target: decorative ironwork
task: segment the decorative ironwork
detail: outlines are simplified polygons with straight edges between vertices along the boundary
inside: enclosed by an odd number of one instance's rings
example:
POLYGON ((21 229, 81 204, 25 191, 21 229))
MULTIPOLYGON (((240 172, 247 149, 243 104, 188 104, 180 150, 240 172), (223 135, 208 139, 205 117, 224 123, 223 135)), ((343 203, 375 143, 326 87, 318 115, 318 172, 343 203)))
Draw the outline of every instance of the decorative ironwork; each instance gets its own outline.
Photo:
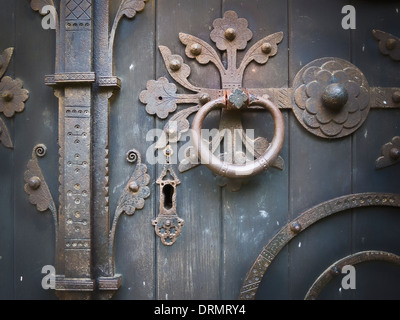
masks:
POLYGON ((58 221, 57 209, 49 189, 39 165, 37 157, 45 157, 47 150, 46 145, 40 144, 35 146, 32 153, 32 159, 28 162, 27 166, 27 170, 24 174, 25 185, 24 190, 29 196, 29 202, 35 205, 38 211, 43 212, 50 210, 52 214, 54 222, 55 227, 57 227, 58 221))
MULTIPOLYGON (((23 111, 25 107, 25 103, 29 96, 29 91, 23 88, 23 82, 19 79, 13 79, 8 76, 4 76, 12 57, 15 48, 7 48, 0 56, 0 111, 6 118, 12 118, 16 112, 18 113, 23 111)), ((3 119, 0 116, 0 142, 7 148, 13 148, 12 140, 7 126, 3 119)))
POLYGON ((380 169, 396 164, 400 162, 400 136, 396 136, 392 138, 391 142, 389 142, 382 146, 382 150, 381 151, 382 155, 376 160, 375 167, 376 169, 380 169))
MULTIPOLYGON (((189 81, 191 70, 180 55, 173 54, 168 47, 158 46, 167 70, 172 79, 193 93, 177 94, 177 86, 164 77, 148 81, 146 88, 140 95, 140 101, 145 104, 147 113, 165 119, 177 110, 178 104, 186 104, 186 108, 180 111, 170 119, 164 127, 166 134, 175 143, 190 128, 189 116, 197 114, 208 103, 228 95, 228 90, 241 89, 244 71, 252 60, 262 65, 278 53, 278 44, 283 40, 283 32, 278 32, 261 39, 246 52, 238 68, 237 51, 245 49, 252 36, 247 20, 239 17, 234 11, 227 11, 223 17, 214 21, 210 37, 220 51, 225 52, 223 61, 213 47, 206 42, 192 35, 180 33, 179 40, 186 46, 185 53, 188 58, 194 59, 200 64, 214 64, 220 73, 221 89, 202 88, 189 81)), ((297 119, 305 129, 317 136, 330 139, 346 137, 356 131, 365 121, 371 108, 400 108, 400 92, 398 88, 370 88, 362 72, 355 66, 346 60, 335 58, 322 58, 311 62, 299 71, 294 80, 294 88, 263 88, 255 89, 249 88, 244 90, 249 94, 267 98, 281 109, 293 109, 297 119)), ((216 155, 229 165, 241 161, 243 157, 235 157, 236 151, 244 145, 251 151, 247 160, 251 161, 263 154, 271 144, 264 138, 251 139, 244 134, 240 139, 232 139, 230 151, 216 155)), ((221 143, 227 131, 233 133, 234 129, 243 129, 240 116, 228 104, 227 110, 222 110, 219 132, 208 146, 212 154, 216 153, 218 146, 215 142, 221 143)), ((186 146, 185 157, 179 164, 179 171, 184 172, 198 166, 200 163, 193 146, 186 146)), ((218 184, 232 191, 238 191, 242 183, 246 181, 245 177, 235 179, 217 176, 218 184)), ((272 166, 282 170, 284 166, 283 158, 278 157, 272 166)), ((169 139, 159 139, 156 149, 163 149, 167 144, 169 139)), ((251 108, 260 108, 260 106, 252 106, 251 108)))
POLYGON ((392 60, 396 61, 400 61, 400 38, 397 37, 389 33, 383 31, 377 30, 373 30, 372 33, 375 39, 378 40, 379 44, 379 51, 384 55, 385 55, 389 56, 392 60))
MULTIPOLYGON (((383 31, 377 30, 373 30, 372 35, 373 33, 374 38, 379 41, 379 49, 382 54, 390 56, 391 59, 395 61, 400 61, 400 39, 392 34, 383 31)), ((377 169, 382 169, 395 164, 399 163, 400 159, 400 136, 394 136, 391 141, 382 146, 381 152, 381 156, 376 160, 375 167, 377 169)), ((400 106, 400 90, 395 87, 391 94, 391 98, 384 100, 384 103, 387 104, 388 102, 397 106, 400 106)))
POLYGON ((178 217, 176 206, 176 188, 181 183, 171 165, 169 159, 172 154, 172 149, 169 144, 164 150, 166 158, 166 162, 160 175, 156 182, 159 186, 160 190, 160 195, 159 200, 160 204, 158 217, 152 221, 152 225, 155 227, 155 231, 158 237, 160 237, 162 243, 167 246, 173 245, 181 233, 181 230, 184 224, 184 220, 178 217))
POLYGON ((135 164, 136 162, 135 168, 119 200, 115 211, 110 233, 109 247, 110 255, 110 268, 114 271, 114 242, 117 224, 120 217, 123 213, 130 216, 134 214, 138 210, 143 209, 146 200, 150 195, 150 190, 148 186, 150 181, 150 177, 147 173, 147 167, 142 161, 140 153, 137 150, 133 149, 127 152, 126 159, 128 163, 135 164))
MULTIPOLYGON (((247 51, 238 68, 237 63, 237 51, 246 49, 248 41, 252 38, 252 33, 248 26, 247 19, 239 18, 234 11, 227 11, 222 18, 214 20, 213 29, 210 36, 219 50, 226 51, 226 61, 222 61, 219 55, 210 44, 194 36, 183 33, 178 34, 180 41, 186 46, 185 53, 188 58, 194 59, 201 64, 213 63, 219 71, 222 82, 221 90, 197 87, 188 80, 191 70, 180 55, 174 54, 166 46, 159 46, 167 71, 174 80, 187 89, 196 93, 188 94, 178 94, 176 85, 168 82, 166 78, 162 77, 157 80, 149 80, 145 89, 140 95, 140 101, 146 105, 146 111, 151 115, 155 115, 162 119, 168 118, 168 114, 176 111, 178 104, 189 104, 196 105, 181 111, 170 119, 163 129, 168 134, 172 126, 175 130, 173 140, 178 141, 181 135, 189 129, 188 117, 198 112, 206 104, 211 101, 226 96, 226 90, 242 88, 243 75, 246 68, 250 62, 255 61, 259 64, 265 64, 269 59, 277 54, 277 47, 283 38, 284 33, 280 32, 267 36, 256 43, 247 51)), ((269 145, 267 139, 259 137, 254 140, 244 134, 240 138, 232 140, 232 152, 237 151, 243 143, 248 147, 252 146, 249 157, 254 158, 265 152, 269 145)), ((234 116, 228 111, 223 110, 219 132, 243 130, 240 116, 234 116)), ((193 146, 188 146, 185 153, 187 157, 180 162, 179 171, 183 172, 191 169, 199 165, 196 154, 193 153, 193 146)), ((219 185, 230 185, 235 186, 229 190, 239 190, 241 182, 225 178, 219 185)), ((235 163, 236 157, 228 155, 229 151, 217 156, 223 158, 225 162, 235 163)), ((279 156, 271 166, 283 170, 283 159, 279 156)), ((162 150, 167 144, 167 140, 163 140, 155 147, 162 150)), ((217 134, 212 140, 221 142, 224 138, 224 134, 217 134)), ((258 89, 248 89, 249 93, 260 94, 258 89)), ((212 153, 216 152, 218 145, 214 143, 212 153)))
POLYGON ((360 194, 353 194, 336 198, 322 203, 302 213, 299 217, 285 225, 268 243, 262 250, 247 274, 240 290, 239 299, 246 300, 253 300, 256 294, 263 277, 269 266, 282 249, 285 246, 296 236, 315 223, 327 217, 345 210, 362 207, 377 206, 400 207, 400 194, 374 193, 362 193, 360 194))
POLYGON ((115 37, 116 31, 121 20, 124 15, 131 20, 134 16, 135 18, 136 13, 144 10, 145 4, 148 0, 122 0, 121 2, 113 23, 109 37, 108 45, 109 51, 109 59, 113 60, 113 53, 115 37))
POLYGON ((369 110, 369 87, 367 81, 361 71, 353 65, 344 60, 336 58, 323 58, 314 61, 306 65, 296 76, 294 80, 294 101, 293 110, 298 120, 307 130, 316 135, 325 138, 340 138, 351 134, 361 126, 367 117, 369 110))
POLYGON ((337 261, 326 269, 317 279, 310 288, 305 297, 305 300, 316 300, 326 285, 335 277, 340 274, 343 267, 349 265, 353 266, 364 262, 373 261, 382 261, 392 263, 396 265, 400 266, 400 257, 392 253, 381 251, 372 251, 364 251, 353 254, 343 258, 337 261))
MULTIPOLYGON (((112 251, 117 221, 121 213, 132 214, 143 207, 144 201, 149 195, 147 168, 142 164, 138 153, 133 151, 139 159, 128 185, 123 194, 114 216, 114 221, 110 230, 108 159, 109 121, 109 99, 114 91, 121 87, 121 81, 113 75, 113 66, 112 59, 114 38, 120 19, 124 16, 131 18, 138 12, 143 10, 145 1, 122 0, 110 33, 109 26, 109 1, 77 0, 62 0, 60 4, 60 14, 56 13, 56 53, 55 74, 45 76, 45 83, 54 88, 55 94, 59 99, 59 199, 59 218, 56 224, 56 293, 61 298, 110 298, 121 283, 121 276, 115 274, 112 251), (95 38, 93 27, 96 18, 97 24, 95 38), (98 56, 102 59, 94 59, 94 51, 98 56), (96 288, 100 292, 93 293, 96 288)), ((30 201, 36 205, 40 211, 49 208, 55 213, 55 207, 35 157, 28 164, 25 188, 30 196, 30 201)), ((54 6, 53 0, 31 0, 31 8, 43 15, 42 8, 46 5, 54 6)))

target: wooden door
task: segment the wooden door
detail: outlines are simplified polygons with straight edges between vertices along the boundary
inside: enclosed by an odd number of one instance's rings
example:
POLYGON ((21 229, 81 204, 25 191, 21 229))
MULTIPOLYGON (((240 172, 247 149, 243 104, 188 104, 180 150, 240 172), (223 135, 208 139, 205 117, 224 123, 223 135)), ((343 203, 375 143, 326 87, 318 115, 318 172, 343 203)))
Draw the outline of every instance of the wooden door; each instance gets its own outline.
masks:
MULTIPOLYGON (((6 149, 4 129, 0 151, 1 167, 0 298, 11 299, 98 298, 160 300, 191 299, 304 299, 310 287, 317 298, 338 299, 400 299, 399 239, 400 169, 398 161, 400 126, 400 57, 400 2, 373 1, 352 3, 355 10, 355 28, 346 29, 346 23, 354 22, 347 1, 335 0, 262 1, 216 0, 191 1, 173 0, 125 1, 87 1, 88 7, 66 0, 55 3, 60 24, 59 35, 52 29, 44 30, 41 23, 46 16, 34 11, 43 2, 0 0, 1 12, 0 49, 15 48, 4 77, 20 78, 30 97, 24 101, 24 109, 10 117, 0 113, 14 147, 6 149), (200 63, 179 37, 183 33, 204 41, 203 48, 213 48, 226 68, 226 52, 219 50, 210 35, 217 26, 216 21, 234 13, 240 20, 245 34, 252 31, 237 55, 237 65, 262 38, 282 32, 282 39, 273 41, 266 62, 251 61, 243 73, 242 86, 269 95, 283 116, 285 140, 279 154, 281 163, 238 185, 218 177, 203 164, 183 172, 178 163, 172 163, 176 213, 185 223, 172 245, 164 245, 151 222, 158 217, 164 198, 158 178, 163 174, 164 164, 150 162, 150 155, 162 155, 164 150, 153 151, 157 138, 151 132, 162 132, 169 120, 180 111, 197 106, 202 107, 214 97, 193 104, 192 92, 174 78, 171 61, 175 57, 181 70, 190 67, 190 73, 181 73, 195 88, 206 88, 223 95, 224 81, 214 63, 200 63), (68 263, 68 228, 77 221, 68 219, 67 157, 69 153, 65 118, 61 114, 68 109, 68 90, 80 90, 91 97, 90 132, 88 147, 90 174, 81 178, 90 182, 88 209, 90 233, 86 275, 80 260, 72 260, 78 267, 70 271, 68 263), (309 127, 296 113, 311 95, 303 88, 315 79, 303 75, 310 67, 322 69, 332 61, 355 72, 349 78, 358 91, 348 93, 346 101, 357 100, 362 114, 357 126, 335 118, 344 135, 321 129, 323 122, 309 127), (80 49, 90 55, 88 66, 84 61, 85 53, 72 52, 77 69, 68 69, 69 47, 64 35, 76 30, 67 25, 70 12, 78 22, 85 18, 92 43, 80 49), (172 106, 166 117, 151 114, 145 97, 153 85, 165 82, 178 104, 176 111, 172 106), (342 260, 356 269, 355 289, 343 288, 342 264, 334 270, 335 277, 331 280, 329 270, 342 260), (56 290, 42 288, 43 266, 56 266, 56 290), (52 200, 46 199, 42 214, 37 212, 39 200, 31 200, 34 190, 42 191, 45 184, 52 200), (124 208, 124 199, 134 193, 136 207, 124 208), (86 79, 66 80, 59 75, 86 74, 86 79), (43 144, 47 149, 45 156, 37 155, 35 146, 43 144), (58 220, 53 224, 52 203, 58 208, 58 220), (383 156, 388 166, 378 169, 377 159, 383 156), (80 281, 68 283, 67 271, 80 281), (38 187, 30 180, 33 176, 41 179, 38 187), (126 161, 129 154, 142 160, 126 161), (41 169, 42 176, 33 168, 36 163, 41 169), (321 274, 327 282, 315 282, 321 274), (131 10, 121 11, 121 3, 131 10), (108 38, 113 39, 110 52, 108 38), (57 229, 59 240, 56 245, 55 236, 57 229)), ((267 111, 250 110, 239 113, 244 129, 255 129, 255 137, 264 137, 271 141, 274 135, 274 121, 267 111)), ((205 128, 220 128, 221 113, 213 110, 204 123, 205 128)), ((188 141, 180 141, 176 146, 176 153, 188 141)), ((80 95, 74 92, 71 101, 80 95)), ((187 119, 192 123, 194 112, 187 119)))

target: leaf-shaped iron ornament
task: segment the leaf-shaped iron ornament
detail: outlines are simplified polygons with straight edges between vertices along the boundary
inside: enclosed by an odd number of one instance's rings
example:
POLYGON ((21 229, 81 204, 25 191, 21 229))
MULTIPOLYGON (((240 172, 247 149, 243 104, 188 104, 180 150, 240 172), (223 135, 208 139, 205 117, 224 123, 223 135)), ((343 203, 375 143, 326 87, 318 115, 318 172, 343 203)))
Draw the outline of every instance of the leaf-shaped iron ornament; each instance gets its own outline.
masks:
POLYGON ((379 41, 379 48, 380 52, 384 55, 388 55, 389 57, 395 61, 400 61, 400 38, 397 37, 389 33, 383 31, 377 30, 373 30, 372 33, 375 39, 379 41))
POLYGON ((31 204, 35 205, 38 211, 43 212, 49 210, 52 214, 54 221, 55 226, 57 226, 58 217, 57 216, 57 209, 43 174, 38 162, 38 157, 45 157, 47 150, 46 146, 42 144, 37 144, 34 148, 32 152, 32 158, 27 165, 27 169, 24 174, 24 178, 25 184, 24 188, 25 192, 29 195, 29 200, 31 204))
MULTIPOLYGON (((25 103, 29 97, 29 91, 23 88, 23 82, 19 79, 13 79, 7 75, 3 77, 10 63, 14 50, 14 48, 9 48, 4 50, 0 57, 0 111, 5 117, 9 118, 13 117, 16 112, 22 112, 25 107, 25 103)), ((13 144, 10 135, 10 133, 5 122, 0 117, 0 142, 7 148, 13 148, 13 144)))
POLYGON ((54 7, 54 3, 53 0, 31 0, 31 8, 35 11, 37 11, 42 14, 42 12, 41 11, 44 6, 49 5, 54 7))
MULTIPOLYGON (((242 88, 243 74, 248 65, 253 61, 259 64, 264 64, 268 62, 269 58, 275 56, 278 50, 278 44, 283 40, 283 32, 278 32, 263 38, 254 44, 246 53, 239 66, 237 66, 237 51, 246 49, 248 43, 253 35, 246 19, 238 17, 234 11, 227 11, 223 17, 214 21, 210 37, 220 51, 225 51, 226 54, 221 55, 207 42, 192 35, 183 32, 179 33, 179 39, 185 47, 185 53, 187 57, 203 65, 211 63, 218 69, 221 79, 221 89, 204 88, 191 83, 189 79, 191 70, 180 55, 173 54, 167 46, 158 46, 167 71, 172 79, 193 93, 178 94, 176 85, 169 83, 168 78, 162 77, 157 80, 151 80, 147 82, 146 90, 142 91, 140 95, 140 101, 146 105, 146 110, 148 114, 157 116, 161 119, 166 119, 170 113, 176 112, 178 104, 183 104, 185 108, 172 117, 164 127, 165 136, 160 139, 156 145, 157 149, 165 148, 169 142, 177 143, 184 132, 189 130, 189 116, 196 114, 202 107, 212 100, 226 96, 227 90, 233 90, 237 88, 242 88)), ((260 154, 260 141, 264 141, 264 152, 269 145, 268 141, 263 138, 250 139, 245 133, 241 139, 233 139, 232 150, 237 150, 240 144, 250 148, 250 154, 254 157, 260 154)), ((219 131, 223 132, 243 129, 240 117, 229 117, 223 111, 219 131)), ((185 151, 185 158, 179 163, 179 169, 182 173, 199 165, 198 157, 193 154, 193 146, 188 146, 185 151)), ((283 169, 283 159, 279 157, 273 167, 283 169)), ((211 140, 221 143, 224 138, 224 134, 219 134, 211 140)), ((254 92, 259 95, 260 89, 246 89, 249 94, 254 92)), ((210 144, 211 152, 217 152, 215 144, 210 144)), ((228 158, 234 161, 234 157, 225 157, 225 162, 228 158)), ((235 186, 234 191, 239 189, 235 186)), ((226 185, 226 181, 222 184, 226 185)))
POLYGON ((14 48, 11 47, 4 50, 2 54, 0 56, 0 78, 3 76, 6 71, 8 67, 14 51, 14 48))
POLYGON ((382 169, 400 162, 400 136, 394 136, 391 141, 383 145, 381 149, 381 154, 382 154, 376 161, 375 168, 378 169, 382 169))
POLYGON ((128 162, 132 164, 136 163, 135 168, 132 173, 128 182, 125 187, 123 192, 118 202, 117 208, 116 208, 110 232, 109 245, 110 266, 111 270, 114 270, 114 249, 113 251, 114 246, 115 234, 118 220, 123 213, 130 216, 134 214, 138 210, 143 209, 146 200, 150 195, 150 190, 148 186, 151 178, 147 172, 147 166, 142 162, 140 153, 137 150, 133 149, 128 152, 126 158, 128 162))
POLYGON ((135 16, 137 12, 140 12, 144 10, 145 6, 145 5, 148 0, 122 0, 114 20, 109 39, 109 48, 110 57, 111 59, 113 50, 116 31, 118 27, 120 21, 123 16, 125 16, 130 19, 131 19, 135 16))
POLYGON ((6 125, 2 119, 0 117, 0 142, 7 148, 13 149, 13 144, 11 139, 10 134, 6 125))

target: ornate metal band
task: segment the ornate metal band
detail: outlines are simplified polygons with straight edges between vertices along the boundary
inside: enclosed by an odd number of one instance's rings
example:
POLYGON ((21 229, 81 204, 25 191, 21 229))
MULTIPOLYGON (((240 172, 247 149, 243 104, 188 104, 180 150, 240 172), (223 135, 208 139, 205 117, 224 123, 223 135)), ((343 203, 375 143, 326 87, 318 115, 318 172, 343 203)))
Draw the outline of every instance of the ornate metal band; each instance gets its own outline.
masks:
POLYGON ((260 284, 265 273, 272 262, 284 246, 285 246, 297 235, 313 224, 329 216, 349 209, 372 206, 377 206, 400 207, 400 194, 374 193, 363 193, 344 196, 333 199, 320 204, 304 212, 296 219, 285 225, 269 242, 263 249, 248 272, 240 290, 239 299, 246 300, 253 300, 255 297, 260 284))
POLYGON ((305 297, 305 300, 313 300, 317 299, 319 295, 326 285, 336 276, 340 274, 343 267, 349 265, 353 266, 364 262, 373 261, 383 261, 393 263, 400 266, 400 257, 392 253, 381 251, 363 251, 348 256, 339 260, 326 269, 317 279, 310 288, 305 297))

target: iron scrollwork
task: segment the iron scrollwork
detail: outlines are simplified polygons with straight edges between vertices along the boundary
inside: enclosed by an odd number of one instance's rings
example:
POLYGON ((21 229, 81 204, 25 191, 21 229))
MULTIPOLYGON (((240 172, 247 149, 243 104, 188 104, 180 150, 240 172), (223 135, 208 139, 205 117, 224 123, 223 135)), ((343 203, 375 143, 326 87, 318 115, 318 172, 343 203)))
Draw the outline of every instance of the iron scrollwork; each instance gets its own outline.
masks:
MULTIPOLYGON (((250 62, 254 61, 261 65, 268 62, 269 58, 275 56, 278 50, 278 44, 283 40, 283 32, 278 32, 263 38, 254 44, 246 53, 239 66, 237 66, 237 51, 245 49, 253 35, 248 26, 247 19, 239 18, 235 11, 227 11, 222 18, 216 19, 213 24, 213 29, 210 35, 211 39, 219 50, 226 52, 226 60, 222 61, 219 55, 213 47, 203 40, 185 33, 180 33, 179 38, 182 44, 186 46, 185 53, 188 58, 194 59, 200 64, 204 65, 210 63, 214 64, 219 71, 222 83, 221 89, 202 88, 189 82, 191 70, 180 55, 173 54, 167 46, 158 46, 169 75, 178 83, 190 91, 195 92, 190 94, 178 94, 176 85, 170 82, 164 77, 148 81, 146 88, 140 95, 140 101, 145 104, 147 113, 151 115, 155 115, 161 119, 166 119, 170 113, 175 112, 178 104, 194 105, 180 111, 169 120, 164 129, 171 142, 179 141, 180 136, 188 130, 190 125, 188 117, 195 114, 209 102, 225 95, 227 90, 242 88, 243 74, 250 62)), ((238 150, 242 143, 249 148, 251 160, 265 152, 270 145, 266 138, 259 137, 253 140, 244 133, 238 138, 233 138, 230 151, 217 155, 230 163, 239 162, 238 158, 243 158, 243 153, 238 157, 231 154, 238 150)), ((232 132, 237 129, 243 132, 242 122, 238 115, 234 116, 227 111, 223 110, 219 129, 220 133, 212 140, 221 142, 224 138, 223 132, 232 132)), ((199 164, 197 155, 193 153, 193 146, 189 146, 185 151, 186 157, 179 163, 179 171, 184 172, 195 167, 199 164)), ((236 191, 240 189, 241 181, 246 179, 229 179, 218 176, 220 186, 227 186, 229 190, 236 191)), ((282 157, 278 156, 271 166, 282 170, 284 165, 282 157)), ((162 149, 167 145, 168 141, 164 138, 155 148, 162 149)), ((259 90, 248 89, 249 94, 260 94, 259 90)), ((212 153, 216 152, 217 144, 213 142, 212 153)), ((268 94, 263 91, 261 95, 268 94)))
POLYGON ((383 145, 381 151, 382 155, 376 160, 375 167, 377 169, 382 169, 400 162, 400 136, 394 136, 391 141, 383 145))
POLYGON ((400 38, 397 37, 389 33, 379 30, 373 30, 372 34, 373 34, 374 38, 378 41, 379 51, 384 55, 385 55, 389 56, 392 60, 396 61, 400 61, 400 38))
POLYGON ((149 178, 146 165, 141 162, 140 152, 133 150, 129 153, 128 162, 135 162, 135 167, 115 211, 113 223, 110 228, 108 151, 109 131, 109 100, 113 93, 121 87, 121 81, 113 73, 113 46, 117 28, 122 17, 132 18, 144 8, 146 1, 136 0, 122 0, 110 32, 109 27, 109 1, 80 0, 61 0, 57 11, 53 0, 31 0, 31 8, 43 15, 43 7, 50 4, 55 10, 56 53, 55 74, 45 76, 45 83, 54 89, 55 94, 59 99, 59 206, 57 211, 37 160, 39 147, 35 147, 25 175, 25 190, 29 195, 29 200, 41 211, 51 210, 56 226, 56 293, 61 298, 74 298, 87 299, 95 297, 108 298, 121 286, 121 275, 115 274, 113 251, 116 227, 119 217, 123 213, 130 215, 143 208, 145 199, 150 195, 149 178), (98 37, 94 37, 94 18, 98 23, 96 30, 98 37), (94 52, 104 58, 94 59, 94 52))
MULTIPOLYGON (((171 117, 164 127, 167 139, 160 139, 155 148, 162 149, 167 145, 168 141, 177 142, 183 133, 188 132, 190 125, 188 118, 199 113, 209 102, 228 95, 227 90, 239 89, 249 94, 267 98, 281 109, 292 109, 301 125, 311 133, 321 138, 330 139, 343 138, 353 133, 363 124, 372 108, 385 109, 400 107, 400 96, 398 88, 369 87, 367 79, 356 66, 345 60, 333 57, 314 60, 301 69, 297 74, 292 88, 276 88, 242 89, 243 73, 251 60, 263 65, 278 53, 278 46, 284 37, 281 31, 257 41, 247 52, 237 68, 237 50, 244 50, 252 36, 247 20, 239 17, 234 11, 227 11, 223 17, 214 21, 210 37, 220 51, 226 52, 226 60, 221 60, 214 48, 204 41, 192 35, 180 33, 179 38, 182 44, 186 46, 185 53, 188 58, 194 59, 200 64, 213 63, 219 71, 222 85, 220 89, 201 88, 189 81, 191 70, 180 55, 173 54, 169 48, 164 46, 158 46, 166 68, 173 80, 193 93, 177 94, 177 86, 164 77, 148 81, 146 88, 140 95, 140 101, 145 104, 147 113, 165 119, 177 110, 178 104, 184 104, 188 106, 171 117)), ((227 163, 239 162, 234 153, 242 142, 250 151, 252 159, 260 157, 271 144, 264 138, 251 139, 244 134, 238 139, 232 139, 232 156, 227 152, 218 156, 227 163)), ((210 153, 215 153, 218 146, 214 142, 224 140, 223 132, 243 128, 239 115, 228 109, 222 111, 219 129, 220 131, 210 144, 210 153)), ((179 163, 179 171, 184 172, 199 165, 199 158, 192 145, 185 150, 186 157, 179 163)), ((231 191, 238 191, 246 177, 232 179, 217 175, 218 185, 225 186, 231 191)), ((280 156, 271 166, 282 170, 285 164, 280 156)), ((260 108, 260 106, 252 106, 251 108, 260 108)), ((375 32, 376 36, 382 34, 375 32)))

